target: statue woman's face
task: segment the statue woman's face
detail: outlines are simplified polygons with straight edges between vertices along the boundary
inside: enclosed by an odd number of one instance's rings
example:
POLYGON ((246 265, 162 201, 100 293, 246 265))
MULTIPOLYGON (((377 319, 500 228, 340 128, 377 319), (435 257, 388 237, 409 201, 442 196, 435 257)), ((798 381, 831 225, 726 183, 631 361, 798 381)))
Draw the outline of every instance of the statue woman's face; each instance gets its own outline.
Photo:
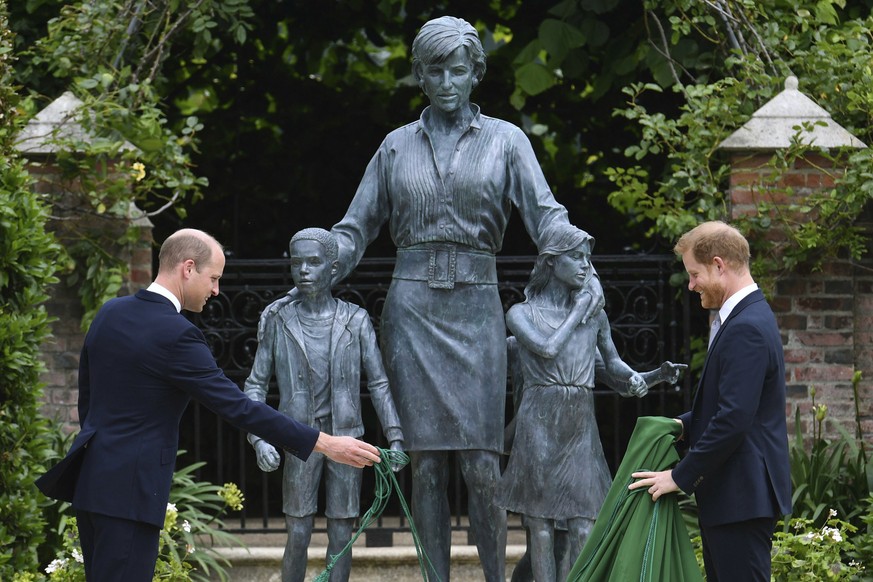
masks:
POLYGON ((424 90, 432 106, 446 113, 453 113, 469 105, 470 95, 476 82, 473 64, 465 47, 461 46, 456 49, 443 61, 423 66, 420 77, 424 82, 424 90))

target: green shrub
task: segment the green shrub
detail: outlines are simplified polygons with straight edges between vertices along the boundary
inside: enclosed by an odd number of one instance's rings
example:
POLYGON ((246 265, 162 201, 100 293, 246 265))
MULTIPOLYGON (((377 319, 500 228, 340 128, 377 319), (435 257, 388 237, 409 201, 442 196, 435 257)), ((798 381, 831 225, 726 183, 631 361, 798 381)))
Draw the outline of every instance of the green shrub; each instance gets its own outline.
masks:
POLYGON ((815 403, 815 388, 810 390, 812 398, 813 430, 811 442, 807 442, 803 434, 799 408, 795 414, 795 437, 790 446, 792 482, 794 491, 792 501, 793 517, 808 519, 820 527, 828 518, 828 513, 832 510, 856 527, 863 527, 864 502, 871 493, 870 473, 863 444, 863 435, 852 436, 837 421, 830 424, 839 435, 838 439, 828 439, 823 436, 823 427, 827 419, 827 406, 815 403))
POLYGON ((854 540, 854 549, 850 554, 851 557, 865 566, 865 574, 862 579, 868 581, 873 580, 873 494, 865 500, 864 509, 861 518, 863 524, 860 528, 854 540))
POLYGON ((797 582, 804 581, 817 582, 825 580, 844 581, 855 580, 864 570, 862 564, 851 558, 855 548, 852 536, 858 530, 852 524, 839 519, 836 510, 829 510, 825 524, 818 528, 811 519, 799 518, 791 519, 786 530, 776 532, 773 546, 772 569, 772 580, 779 582, 797 582))
POLYGON ((12 144, 20 129, 16 113, 17 96, 11 78, 11 35, 8 24, 6 0, 0 0, 0 109, 4 114, 0 116, 0 380, 0 519, 0 580, 10 580, 14 572, 31 570, 37 563, 37 547, 44 538, 45 526, 34 483, 51 448, 44 436, 49 426, 39 413, 41 394, 39 378, 43 365, 40 359, 40 345, 50 334, 49 318, 44 306, 48 286, 56 282, 55 273, 62 251, 45 228, 48 210, 39 196, 31 191, 29 177, 12 144))
MULTIPOLYGON (((864 446, 864 436, 861 430, 860 415, 856 405, 856 434, 852 435, 843 426, 827 417, 827 405, 815 403, 816 390, 812 387, 810 394, 812 401, 812 435, 807 438, 803 433, 799 408, 795 414, 795 438, 790 444, 792 482, 793 486, 792 516, 781 524, 774 541, 773 556, 773 580, 780 582, 831 580, 868 580, 866 570, 873 561, 873 537, 871 533, 873 504, 871 472, 864 446), (824 428, 826 421, 840 436, 832 439, 825 438, 824 428)), ((858 386, 861 379, 860 372, 853 376, 854 397, 857 405, 859 396, 858 386)))
MULTIPOLYGON (((229 580, 226 567, 230 564, 215 551, 214 546, 242 545, 237 537, 225 531, 221 517, 227 509, 242 510, 243 496, 235 484, 229 483, 222 486, 195 480, 192 475, 206 463, 199 462, 187 466, 175 472, 163 528, 160 535, 159 552, 154 575, 154 581, 185 582, 193 580, 229 580)), ((67 503, 57 503, 58 516, 56 536, 59 542, 54 553, 45 560, 42 572, 35 572, 35 567, 11 577, 12 582, 84 582, 84 564, 75 520, 67 503)))

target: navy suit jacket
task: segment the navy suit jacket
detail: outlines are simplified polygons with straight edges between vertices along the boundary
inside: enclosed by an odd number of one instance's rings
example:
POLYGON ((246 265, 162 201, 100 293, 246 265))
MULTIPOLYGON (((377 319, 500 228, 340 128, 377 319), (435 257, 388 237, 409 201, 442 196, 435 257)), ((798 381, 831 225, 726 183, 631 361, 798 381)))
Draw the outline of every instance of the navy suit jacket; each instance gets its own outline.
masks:
POLYGON ((305 460, 315 445, 319 432, 249 398, 219 369, 201 331, 177 311, 168 299, 145 289, 132 296, 112 299, 101 308, 86 336, 80 359, 78 408, 81 428, 66 457, 37 480, 37 486, 48 496, 70 502, 76 509, 163 526, 178 446, 180 419, 190 399, 195 399, 240 429, 253 433, 305 460))
POLYGON ((673 480, 685 492, 696 496, 700 526, 712 526, 767 517, 779 517, 791 512, 791 488, 786 417, 785 376, 782 342, 775 318, 761 291, 757 290, 741 300, 722 324, 709 349, 691 411, 680 416, 684 426, 684 442, 690 449, 673 470, 673 480))

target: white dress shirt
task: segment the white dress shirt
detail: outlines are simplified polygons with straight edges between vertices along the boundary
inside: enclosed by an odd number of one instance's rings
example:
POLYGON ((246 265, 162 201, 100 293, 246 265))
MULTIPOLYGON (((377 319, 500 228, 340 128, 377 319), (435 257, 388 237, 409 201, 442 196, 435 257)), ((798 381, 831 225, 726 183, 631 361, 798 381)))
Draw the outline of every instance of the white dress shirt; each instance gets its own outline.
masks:
POLYGON ((732 311, 740 301, 753 292, 758 289, 757 283, 753 283, 741 289, 728 298, 719 310, 719 318, 722 323, 726 321, 732 311))

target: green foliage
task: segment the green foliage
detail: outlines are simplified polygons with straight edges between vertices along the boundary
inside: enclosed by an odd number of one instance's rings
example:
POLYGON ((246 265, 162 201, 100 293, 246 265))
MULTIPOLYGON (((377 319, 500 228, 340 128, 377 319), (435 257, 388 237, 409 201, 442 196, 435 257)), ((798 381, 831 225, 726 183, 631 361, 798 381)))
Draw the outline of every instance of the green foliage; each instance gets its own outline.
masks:
MULTIPOLYGON (((45 535, 37 549, 38 564, 47 564, 55 558, 60 548, 64 547, 68 527, 67 520, 71 515, 69 503, 60 503, 52 499, 47 498, 40 493, 34 492, 38 497, 42 512, 45 535)), ((63 458, 71 446, 76 434, 67 431, 65 426, 58 422, 52 422, 48 427, 45 437, 49 451, 44 460, 43 465, 44 470, 47 470, 63 458)))
MULTIPOLYGON (((828 418, 826 405, 816 403, 816 389, 811 387, 811 420, 806 426, 811 427, 811 435, 804 435, 799 407, 795 414, 795 438, 790 444, 792 482, 794 490, 792 518, 776 534, 773 559, 773 578, 779 581, 824 580, 855 580, 873 561, 873 468, 867 462, 860 416, 856 414, 856 434, 852 435, 844 427, 828 418), (824 430, 827 422, 839 436, 836 440, 826 438, 824 430)), ((861 375, 857 372, 852 379, 857 408, 861 375)))
POLYGON ((224 581, 229 579, 225 567, 230 564, 216 552, 214 547, 242 545, 238 538, 224 530, 224 524, 220 517, 227 510, 240 511, 244 500, 242 494, 234 483, 228 483, 222 486, 196 480, 193 474, 206 463, 197 462, 175 472, 170 497, 171 506, 178 508, 178 519, 172 520, 169 511, 164 530, 170 534, 162 537, 162 560, 168 564, 186 564, 192 568, 192 579, 208 580, 211 575, 224 581), (209 540, 209 545, 202 545, 205 540, 209 540))
MULTIPOLYGON (((805 443, 800 427, 801 421, 798 409, 795 420, 796 436, 790 447, 792 478, 794 484, 793 503, 793 512, 795 516, 807 518, 820 526, 831 508, 850 521, 859 519, 863 507, 862 502, 871 493, 866 473, 867 469, 863 449, 837 422, 831 425, 840 432, 840 439, 835 442, 820 437, 814 439, 810 446, 805 443)), ((818 415, 822 414, 824 408, 820 407, 815 410, 818 415)))
MULTIPOLYGON (((870 130, 869 45, 868 7, 834 1, 761 3, 748 0, 713 3, 690 0, 603 0, 536 2, 505 0, 460 5, 446 0, 421 5, 400 0, 331 3, 210 0, 168 9, 166 24, 153 17, 166 3, 131 0, 115 10, 110 0, 92 1, 86 11, 76 2, 61 12, 59 0, 42 0, 20 10, 16 25, 32 39, 53 5, 58 12, 48 35, 18 69, 28 88, 52 97, 78 79, 77 95, 97 98, 128 86, 133 94, 147 89, 162 98, 140 100, 158 106, 167 140, 153 127, 141 137, 125 128, 123 136, 144 151, 182 137, 191 117, 200 125, 193 147, 185 148, 192 175, 211 177, 209 205, 190 206, 201 186, 176 199, 174 207, 185 206, 195 226, 211 229, 239 255, 272 256, 283 249, 287 233, 308 224, 328 224, 340 217, 357 185, 363 167, 385 133, 416 118, 426 100, 410 78, 409 45, 421 23, 434 16, 456 13, 477 26, 488 54, 488 73, 473 95, 486 114, 515 122, 528 132, 551 187, 577 224, 593 231, 601 252, 669 245, 677 233, 700 218, 723 217, 726 162, 715 146, 778 90, 789 72, 799 76, 802 90, 831 112, 836 120, 864 141, 870 130), (245 25, 245 43, 222 7, 245 25)), ((828 252, 861 252, 851 220, 868 196, 864 152, 852 173, 841 177, 823 221, 775 223, 795 236, 772 257, 755 254, 781 269, 828 252)), ((152 214, 173 199, 173 187, 156 186, 137 205, 152 214)), ((530 252, 526 237, 506 236, 507 252, 530 252)), ((169 211, 154 221, 159 231, 179 224, 169 211)), ((124 106, 129 116, 153 125, 147 112, 124 106)), ((763 216, 745 226, 750 232, 770 228, 763 216)), ((160 166, 143 158, 149 180, 160 166)))
MULTIPOLYGON (((125 2, 80 0, 59 6, 59 14, 48 22, 47 33, 22 54, 23 63, 18 76, 39 86, 38 76, 52 76, 83 102, 74 120, 85 132, 60 132, 51 138, 58 152, 55 160, 62 173, 53 187, 58 236, 70 252, 72 270, 65 283, 77 287, 84 307, 83 327, 87 327, 100 305, 118 293, 127 270, 122 253, 137 236, 136 220, 172 210, 180 217, 185 217, 185 204, 198 200, 208 181, 195 173, 191 155, 197 152, 198 134, 204 127, 196 116, 186 116, 173 127, 166 116, 164 97, 168 80, 162 73, 164 64, 182 51, 194 60, 205 60, 224 46, 213 32, 220 27, 236 42, 246 41, 253 13, 247 0, 202 0, 191 4, 167 0, 157 2, 135 1, 125 2)), ((25 108, 34 113, 42 100, 32 87, 25 108)))
POLYGON ((873 574, 873 540, 873 493, 864 502, 866 508, 862 513, 861 520, 863 525, 859 527, 858 533, 854 541, 855 548, 853 552, 850 552, 850 556, 865 566, 866 574, 863 580, 870 580, 873 574))
POLYGON ((55 282, 55 266, 63 253, 52 237, 46 233, 47 209, 42 199, 31 191, 29 178, 13 147, 13 140, 20 128, 20 120, 16 114, 17 98, 11 79, 12 53, 5 0, 0 0, 0 113, 0 196, 0 379, 0 521, 0 579, 10 579, 13 573, 32 568, 37 562, 36 548, 46 535, 34 483, 50 450, 44 436, 49 424, 39 413, 41 390, 38 376, 44 367, 40 359, 40 346, 50 336, 49 317, 44 306, 49 285, 55 282))
POLYGON ((772 579, 776 582, 819 582, 825 580, 856 580, 858 575, 864 571, 864 567, 850 557, 856 548, 852 538, 858 529, 850 523, 839 519, 836 511, 830 510, 827 516, 827 522, 821 527, 816 527, 811 519, 795 518, 790 521, 785 531, 777 531, 774 538, 772 561, 772 579))
MULTIPOLYGON (((638 125, 638 143, 625 148, 625 155, 637 166, 610 168, 606 174, 616 187, 609 197, 611 204, 635 220, 651 225, 647 234, 673 240, 700 220, 723 219, 728 215, 724 198, 729 165, 717 145, 746 121, 751 114, 782 89, 785 77, 792 73, 800 79, 800 89, 815 100, 861 141, 870 142, 873 95, 867 81, 873 56, 873 20, 869 15, 847 19, 844 1, 822 0, 811 12, 805 2, 758 3, 746 0, 715 4, 677 0, 645 2, 650 20, 663 34, 651 39, 674 74, 658 83, 633 83, 624 89, 628 100, 615 114, 638 125), (667 85, 680 100, 678 111, 660 111, 649 108, 652 93, 658 93, 667 85), (689 41, 700 43, 704 53, 721 56, 702 68, 699 56, 690 59, 681 46, 689 41), (646 171, 652 159, 664 160, 664 173, 653 176, 646 171)), ((816 268, 832 256, 860 257, 867 244, 856 220, 872 196, 873 153, 868 148, 849 153, 823 152, 801 142, 812 126, 796 127, 795 143, 783 151, 775 152, 765 167, 771 172, 766 182, 774 185, 796 162, 814 152, 846 172, 820 168, 834 183, 834 187, 803 198, 791 187, 764 189, 776 199, 787 196, 789 203, 759 205, 758 213, 739 222, 752 237, 755 274, 773 276, 802 264, 816 268), (774 228, 781 233, 785 243, 772 245, 774 228)))
MULTIPOLYGON (((488 74, 473 96, 486 114, 511 121, 527 129, 554 190, 582 226, 610 225, 597 233, 599 249, 607 249, 607 236, 631 246, 643 237, 624 237, 613 227, 617 213, 607 206, 600 176, 605 157, 617 157, 612 138, 622 133, 610 118, 618 87, 635 78, 649 64, 635 55, 641 13, 638 2, 614 1, 542 3, 513 0, 461 4, 448 2, 410 4, 402 0, 333 3, 292 0, 281 2, 253 2, 253 27, 246 43, 240 46, 219 26, 212 29, 213 40, 223 46, 205 58, 195 57, 186 38, 179 36, 178 51, 161 66, 167 81, 154 88, 164 94, 168 124, 178 131, 187 116, 196 115, 203 125, 195 169, 210 177, 209 203, 189 207, 191 220, 213 231, 237 253, 274 252, 294 229, 311 223, 328 224, 342 216, 370 155, 386 132, 418 117, 427 100, 410 76, 409 45, 422 22, 444 13, 466 17, 479 31, 488 52, 488 74), (537 77, 544 83, 538 90, 533 83, 537 77), (241 225, 238 238, 231 225, 241 225)), ((154 221, 158 229, 178 226, 170 212, 154 221)), ((507 247, 529 243, 529 237, 506 237, 507 247)), ((99 85, 93 74, 81 75, 99 85)), ((41 87, 48 81, 31 77, 41 87)))
MULTIPOLYGON (((828 517, 829 511, 834 511, 857 527, 861 527, 865 501, 873 492, 873 467, 868 466, 863 436, 860 432, 860 420, 857 424, 858 433, 857 438, 837 422, 829 422, 839 435, 836 441, 823 437, 823 430, 827 417, 827 405, 815 403, 815 389, 811 388, 812 403, 811 439, 805 438, 799 407, 795 414, 795 437, 790 446, 792 481, 794 489, 792 503, 794 517, 807 519, 820 527, 828 517)), ((860 380, 860 375, 855 374, 855 386, 860 380)))
MULTIPOLYGON (((84 561, 78 538, 77 520, 73 517, 64 516, 61 521, 58 533, 61 540, 61 548, 56 557, 43 569, 51 582, 85 582, 84 561)), ((42 580, 43 578, 37 574, 27 573, 28 580, 42 580)), ((13 578, 14 581, 19 582, 21 578, 13 578)))
MULTIPOLYGON (((163 528, 160 533, 159 552, 153 581, 184 582, 195 580, 207 581, 217 579, 224 581, 229 579, 226 567, 230 564, 215 551, 214 546, 240 545, 238 538, 225 531, 221 516, 228 508, 235 511, 241 510, 244 499, 236 485, 231 483, 220 486, 196 480, 192 475, 205 464, 199 461, 175 472, 163 528), (209 546, 201 545, 208 540, 209 546)), ((70 515, 68 504, 58 502, 59 514, 57 531, 59 542, 45 570, 47 577, 30 569, 21 571, 10 579, 14 582, 84 582, 84 566, 75 518, 70 515)))

